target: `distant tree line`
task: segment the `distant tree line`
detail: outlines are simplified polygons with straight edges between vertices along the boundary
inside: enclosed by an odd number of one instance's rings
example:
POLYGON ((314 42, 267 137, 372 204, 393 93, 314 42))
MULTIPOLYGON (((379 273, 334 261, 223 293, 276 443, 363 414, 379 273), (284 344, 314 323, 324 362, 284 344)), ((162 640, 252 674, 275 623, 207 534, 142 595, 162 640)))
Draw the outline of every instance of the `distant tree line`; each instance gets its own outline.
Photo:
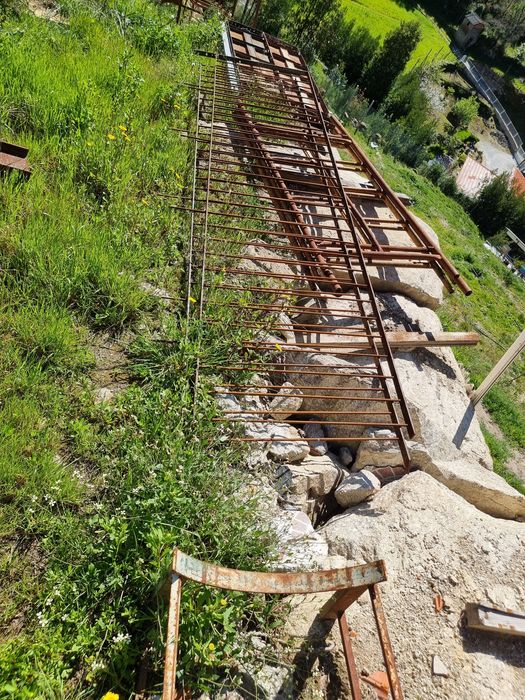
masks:
POLYGON ((405 22, 386 36, 382 44, 365 28, 346 18, 339 0, 304 0, 300 3, 293 0, 267 0, 263 5, 261 25, 266 31, 277 35, 299 47, 308 60, 318 57, 329 67, 339 66, 349 84, 359 84, 367 98, 379 104, 387 95, 395 80, 402 72, 421 37, 419 22, 405 22))

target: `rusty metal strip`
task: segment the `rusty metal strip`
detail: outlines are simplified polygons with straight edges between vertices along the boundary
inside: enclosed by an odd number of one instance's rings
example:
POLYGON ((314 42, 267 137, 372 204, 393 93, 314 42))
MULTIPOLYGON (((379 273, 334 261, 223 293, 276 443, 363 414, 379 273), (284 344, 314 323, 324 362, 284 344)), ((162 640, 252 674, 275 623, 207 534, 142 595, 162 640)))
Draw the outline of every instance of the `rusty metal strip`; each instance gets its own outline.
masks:
POLYGON ((367 587, 386 580, 386 569, 383 561, 379 560, 368 564, 337 569, 307 572, 261 572, 241 571, 222 567, 206 562, 200 561, 175 548, 173 558, 173 571, 184 578, 199 583, 222 589, 255 593, 287 595, 313 593, 360 587, 367 587))
POLYGON ((31 169, 27 161, 28 148, 3 141, 0 140, 0 172, 10 172, 8 171, 18 172, 27 178, 31 175, 31 169))
POLYGON ((394 652, 390 640, 383 608, 379 591, 379 589, 376 585, 372 585, 369 589, 370 597, 377 628, 382 650, 391 692, 393 700, 403 700, 403 694, 396 666, 394 652))

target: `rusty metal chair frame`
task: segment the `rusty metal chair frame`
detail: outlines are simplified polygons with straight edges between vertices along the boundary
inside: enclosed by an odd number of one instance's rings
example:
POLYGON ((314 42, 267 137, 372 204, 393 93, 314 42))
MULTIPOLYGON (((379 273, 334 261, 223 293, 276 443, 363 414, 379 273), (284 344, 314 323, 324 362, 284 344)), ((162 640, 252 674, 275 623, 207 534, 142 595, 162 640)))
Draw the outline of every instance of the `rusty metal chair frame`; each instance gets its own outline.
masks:
POLYGON ((276 594, 280 595, 311 594, 322 592, 335 592, 320 610, 319 615, 321 619, 338 621, 353 700, 362 700, 361 690, 346 617, 346 609, 368 590, 376 624, 391 693, 393 700, 403 700, 403 695, 379 591, 378 584, 387 580, 384 562, 380 560, 368 564, 337 569, 309 572, 274 573, 244 571, 226 568, 195 559, 175 548, 173 555, 169 595, 169 611, 167 628, 163 700, 174 700, 178 697, 176 685, 177 658, 182 586, 186 580, 221 589, 256 594, 276 594))

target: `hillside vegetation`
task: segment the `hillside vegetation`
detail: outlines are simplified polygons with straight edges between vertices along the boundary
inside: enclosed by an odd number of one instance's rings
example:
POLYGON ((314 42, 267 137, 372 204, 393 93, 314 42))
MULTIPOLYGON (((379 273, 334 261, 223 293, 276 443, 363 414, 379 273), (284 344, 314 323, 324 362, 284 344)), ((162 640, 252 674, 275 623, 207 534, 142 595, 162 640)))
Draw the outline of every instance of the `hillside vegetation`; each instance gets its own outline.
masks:
MULTIPOLYGON (((179 135, 196 113, 191 91, 183 85, 193 80, 193 47, 212 48, 218 35, 218 21, 176 27, 170 10, 142 0, 116 0, 102 3, 65 0, 54 23, 23 10, 0 15, 0 138, 29 146, 33 176, 27 182, 10 175, 0 180, 0 578, 0 698, 98 698, 108 689, 129 697, 146 654, 152 686, 162 668, 165 610, 161 593, 174 544, 199 557, 239 568, 260 568, 268 559, 269 537, 256 526, 255 497, 237 498, 246 476, 236 469, 238 456, 227 447, 213 420, 215 410, 205 391, 193 396, 192 383, 197 354, 219 352, 229 334, 226 319, 218 337, 184 325, 181 274, 188 228, 171 206, 184 190, 193 145, 179 135)), ((202 591, 184 600, 181 679, 207 688, 216 681, 216 662, 228 665, 240 649, 234 641, 245 617, 262 614, 260 603, 202 591)))
POLYGON ((409 68, 419 61, 426 60, 431 61, 435 59, 442 60, 453 59, 449 46, 449 40, 445 32, 441 29, 433 18, 425 13, 417 6, 411 6, 407 3, 400 3, 393 0, 341 0, 341 4, 348 18, 367 28, 374 37, 382 38, 391 31, 397 28, 401 22, 415 20, 420 24, 422 32, 422 40, 416 48, 408 65, 409 68))

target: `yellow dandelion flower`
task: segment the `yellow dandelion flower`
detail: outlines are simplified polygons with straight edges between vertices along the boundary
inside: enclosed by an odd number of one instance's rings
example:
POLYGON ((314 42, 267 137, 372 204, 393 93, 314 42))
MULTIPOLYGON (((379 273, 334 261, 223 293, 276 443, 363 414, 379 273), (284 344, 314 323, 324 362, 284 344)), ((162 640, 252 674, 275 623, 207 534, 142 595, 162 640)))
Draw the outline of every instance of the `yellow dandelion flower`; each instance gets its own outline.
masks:
POLYGON ((190 296, 189 299, 190 302, 192 303, 196 303, 197 300, 194 298, 190 296))
POLYGON ((118 127, 120 131, 125 132, 127 131, 127 127, 124 125, 119 125, 119 127, 118 127))
POLYGON ((111 141, 115 140, 116 138, 114 134, 110 132, 110 133, 107 134, 107 139, 111 141))
POLYGON ((227 604, 227 600, 224 598, 223 597, 220 601, 220 603, 222 606, 226 606, 227 604))
POLYGON ((116 693, 111 692, 107 692, 104 696, 102 696, 101 700, 119 700, 119 695, 116 693))
POLYGON ((278 343, 276 343, 275 346, 278 351, 282 351, 282 346, 278 343))
POLYGON ((215 646, 214 643, 210 642, 208 646, 208 647, 210 651, 214 651, 215 650, 215 646))

